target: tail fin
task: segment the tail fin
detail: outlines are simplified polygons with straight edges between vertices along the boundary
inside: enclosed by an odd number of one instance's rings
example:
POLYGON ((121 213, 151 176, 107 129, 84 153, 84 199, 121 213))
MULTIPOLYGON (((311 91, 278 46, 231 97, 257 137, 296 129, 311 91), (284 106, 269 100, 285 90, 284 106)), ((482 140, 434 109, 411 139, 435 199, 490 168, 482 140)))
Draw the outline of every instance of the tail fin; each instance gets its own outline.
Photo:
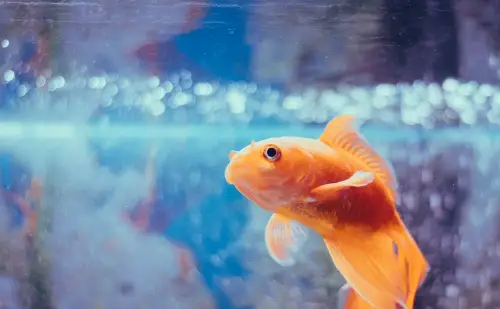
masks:
MULTIPOLYGON (((338 293, 338 300, 337 309, 375 309, 377 308, 372 306, 356 293, 354 289, 346 283, 341 288, 338 293)), ((403 309, 403 307, 395 303, 393 308, 389 309, 403 309)))
POLYGON ((341 296, 339 308, 352 309, 374 308, 383 309, 413 309, 415 294, 425 279, 429 266, 423 254, 402 222, 382 231, 368 233, 358 230, 337 231, 336 239, 325 239, 325 243, 336 266, 345 278, 355 289, 345 285, 340 292, 341 296), (347 238, 341 232, 348 232, 351 242, 345 242, 347 238))
POLYGON ((414 301, 416 293, 425 280, 430 267, 425 257, 414 239, 402 221, 401 222, 401 228, 390 233, 398 248, 398 254, 401 255, 400 263, 400 267, 405 270, 408 284, 408 293, 406 303, 406 308, 413 309, 414 301))
POLYGON ((338 293, 338 304, 337 308, 342 309, 376 309, 372 306, 356 293, 354 289, 346 283, 341 288, 338 293))
POLYGON ((415 297, 418 290, 425 280, 430 269, 428 262, 415 241, 411 235, 407 232, 407 236, 411 242, 412 246, 412 250, 407 253, 408 255, 406 259, 407 261, 409 286, 410 288, 407 303, 407 308, 413 308, 415 297))

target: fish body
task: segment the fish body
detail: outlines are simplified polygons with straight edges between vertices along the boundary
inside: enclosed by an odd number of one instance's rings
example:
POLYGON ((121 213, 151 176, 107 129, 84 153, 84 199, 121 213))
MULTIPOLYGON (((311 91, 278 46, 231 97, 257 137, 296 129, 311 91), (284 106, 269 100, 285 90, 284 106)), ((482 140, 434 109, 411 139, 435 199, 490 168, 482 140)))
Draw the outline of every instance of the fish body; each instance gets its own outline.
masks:
POLYGON ((284 266, 294 265, 296 256, 309 236, 307 226, 323 238, 334 263, 348 283, 344 292, 347 296, 342 308, 413 308, 414 297, 429 268, 428 263, 402 221, 396 209, 396 180, 392 168, 366 141, 354 127, 354 116, 344 115, 331 120, 319 139, 292 137, 272 138, 252 143, 238 152, 230 152, 230 161, 225 172, 226 180, 257 205, 273 213, 266 228, 265 239, 269 254, 278 263, 284 266))

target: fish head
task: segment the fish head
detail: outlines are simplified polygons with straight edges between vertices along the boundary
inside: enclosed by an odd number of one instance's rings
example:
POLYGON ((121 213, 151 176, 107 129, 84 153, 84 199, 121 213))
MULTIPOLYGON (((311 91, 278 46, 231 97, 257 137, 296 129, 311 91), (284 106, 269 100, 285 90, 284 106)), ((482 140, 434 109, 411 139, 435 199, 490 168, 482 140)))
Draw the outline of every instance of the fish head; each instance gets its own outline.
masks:
POLYGON ((313 158, 301 144, 299 139, 287 137, 272 138, 252 143, 239 151, 232 151, 229 156, 230 161, 225 170, 225 177, 228 183, 233 185, 247 198, 266 210, 273 211, 279 206, 288 205, 296 199, 305 195, 310 189, 306 180, 310 172, 313 158))

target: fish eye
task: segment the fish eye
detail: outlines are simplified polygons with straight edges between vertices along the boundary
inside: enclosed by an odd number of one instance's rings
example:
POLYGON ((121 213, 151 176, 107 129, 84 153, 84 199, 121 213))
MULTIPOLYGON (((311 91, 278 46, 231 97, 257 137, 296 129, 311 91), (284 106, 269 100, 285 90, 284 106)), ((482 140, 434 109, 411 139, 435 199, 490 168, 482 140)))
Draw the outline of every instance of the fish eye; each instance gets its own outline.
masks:
POLYGON ((271 145, 269 145, 265 147, 263 153, 264 157, 269 161, 275 162, 275 161, 279 160, 281 156, 281 152, 277 146, 271 145))

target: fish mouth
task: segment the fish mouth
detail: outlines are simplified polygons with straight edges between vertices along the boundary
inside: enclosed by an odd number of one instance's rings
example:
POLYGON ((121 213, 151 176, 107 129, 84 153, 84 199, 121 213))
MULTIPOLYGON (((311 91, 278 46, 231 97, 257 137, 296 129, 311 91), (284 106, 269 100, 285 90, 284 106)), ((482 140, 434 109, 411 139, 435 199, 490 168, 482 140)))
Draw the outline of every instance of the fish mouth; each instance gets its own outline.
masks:
POLYGON ((229 164, 226 166, 225 173, 225 178, 227 182, 228 183, 232 185, 236 185, 237 182, 241 182, 244 178, 245 179, 249 172, 248 165, 246 165, 244 160, 239 156, 235 155, 233 155, 230 160, 229 164))
POLYGON ((238 166, 234 166, 231 164, 229 164, 225 171, 225 177, 228 184, 234 185, 237 190, 246 198, 258 206, 268 211, 275 211, 277 208, 270 206, 273 203, 269 199, 262 196, 260 191, 249 183, 245 176, 246 176, 249 170, 243 170, 238 166))

